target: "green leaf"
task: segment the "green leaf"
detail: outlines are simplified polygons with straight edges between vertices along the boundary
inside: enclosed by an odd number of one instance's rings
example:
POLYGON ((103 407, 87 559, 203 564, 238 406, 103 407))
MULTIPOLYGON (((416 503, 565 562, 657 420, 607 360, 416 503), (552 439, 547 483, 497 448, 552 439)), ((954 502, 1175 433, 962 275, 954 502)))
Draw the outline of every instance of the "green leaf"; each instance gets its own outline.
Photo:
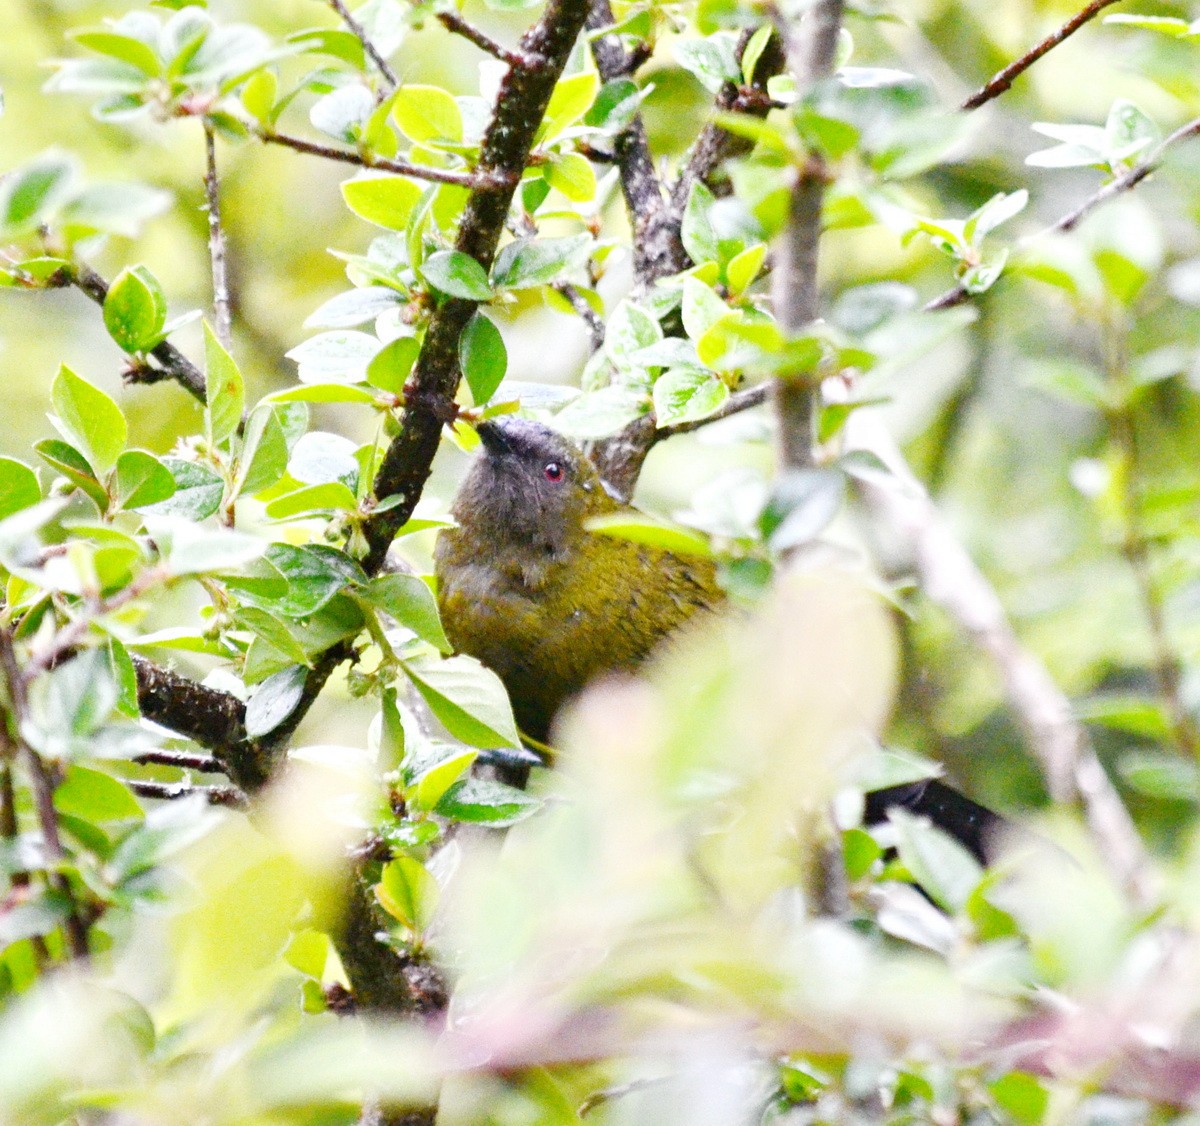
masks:
POLYGON ((98 770, 73 765, 68 769, 65 780, 54 791, 54 807, 61 814, 75 817, 92 824, 133 819, 141 820, 144 816, 143 810, 125 785, 111 776, 98 770))
POLYGON ((133 354, 148 351, 160 342, 166 321, 166 299, 160 284, 151 272, 142 265, 123 269, 111 285, 103 305, 103 319, 110 336, 125 352, 133 354))
POLYGON ((712 325, 730 312, 729 308, 711 287, 693 277, 688 277, 684 279, 681 313, 686 333, 693 341, 699 340, 712 325))
POLYGON ((434 809, 450 787, 457 783, 470 768, 478 757, 478 752, 471 750, 464 751, 456 748, 453 753, 437 761, 435 765, 421 773, 415 781, 413 789, 413 803, 418 809, 427 811, 434 809))
POLYGON ((443 660, 418 658, 402 662, 404 670, 434 714, 452 736, 472 746, 483 748, 518 747, 520 743, 507 694, 498 677, 473 658, 459 656, 443 660))
POLYGON ((347 328, 354 327, 373 321, 383 313, 400 308, 404 303, 400 293, 390 287, 381 285, 366 285, 339 294, 324 303, 305 320, 305 327, 335 328, 347 328))
POLYGON ((757 28, 750 38, 742 52, 740 63, 744 83, 748 85, 753 83, 757 65, 774 31, 773 25, 769 22, 757 28))
POLYGON ((452 650, 443 630, 435 597, 428 584, 417 576, 397 572, 377 576, 360 592, 364 600, 391 616, 394 620, 446 654, 452 650))
POLYGON ((81 453, 68 443, 53 439, 46 439, 34 444, 34 449, 51 467, 61 473, 72 484, 93 500, 102 513, 108 511, 110 499, 105 488, 96 478, 87 460, 81 453))
POLYGON ((272 70, 264 69, 258 71, 250 77, 243 87, 240 95, 242 103, 247 112, 261 124, 266 125, 272 121, 272 113, 278 94, 278 79, 272 70))
POLYGON ((377 397, 373 392, 365 388, 351 384, 329 383, 316 383, 314 384, 302 385, 269 394, 260 401, 261 404, 302 402, 331 403, 352 403, 362 405, 374 404, 377 397))
POLYGON ((169 469, 155 456, 143 450, 129 450, 122 453, 117 460, 115 481, 118 505, 122 508, 133 509, 161 502, 173 496, 176 490, 176 481, 169 469))
POLYGON ((245 403, 244 381, 239 369, 229 353, 216 337, 210 325, 206 321, 204 328, 206 371, 205 381, 207 402, 206 419, 209 439, 215 446, 235 433, 242 420, 245 403))
POLYGON ((385 392, 392 394, 399 395, 402 391, 420 351, 420 342, 414 337, 402 336, 391 341, 376 353, 367 367, 366 378, 371 385, 385 392))
POLYGON ((82 47, 127 63, 141 71, 149 77, 157 76, 161 70, 161 61, 152 47, 136 38, 111 31, 101 30, 87 31, 73 31, 70 36, 82 47))
POLYGON ((282 670, 269 677, 259 685, 247 703, 245 717, 245 727, 248 738, 259 738, 275 730, 293 713, 302 698, 307 677, 307 669, 298 664, 282 670))
POLYGON ((179 576, 235 570, 261 556, 267 546, 259 537, 224 529, 199 526, 189 520, 173 515, 144 512, 143 517, 148 533, 155 542, 162 557, 171 571, 179 576))
POLYGON ((346 181, 341 186, 343 197, 349 209, 361 218, 383 228, 400 231, 405 230, 424 190, 413 181, 399 176, 375 173, 368 173, 346 181))
POLYGON ((730 291, 734 296, 742 294, 756 278, 761 270, 766 254, 766 244, 759 243, 744 250, 731 259, 726 269, 726 275, 730 291))
POLYGON ((418 861, 410 857, 398 857, 384 866, 375 894, 380 905, 393 917, 417 934, 421 934, 430 923, 437 906, 440 889, 432 874, 418 861))
POLYGON ((543 119, 542 136, 552 138, 581 119, 593 103, 601 85, 598 74, 591 69, 559 80, 550 99, 543 119))
POLYGON ((631 422, 648 412, 650 405, 648 396, 642 392, 622 386, 609 386, 577 396, 555 418, 556 428, 576 440, 588 440, 602 438, 619 431, 631 422))
POLYGON ((436 812, 442 816, 464 822, 489 825, 494 828, 502 828, 518 823, 539 811, 544 804, 541 800, 513 787, 494 780, 478 778, 466 778, 452 786, 436 805, 436 812))
POLYGON ((951 913, 961 910, 983 874, 980 865, 959 842, 927 821, 895 807, 889 813, 889 819, 897 830, 897 849, 901 860, 920 886, 941 907, 951 913))
POLYGON ((1000 1110, 1004 1112, 1004 1116, 1019 1126, 1038 1126, 1047 1121, 1046 1115, 1050 1102, 1050 1093, 1042 1079, 1030 1073, 1018 1071, 1009 1071, 987 1085, 988 1089, 1000 1110))
POLYGON ((323 545, 294 546, 278 543, 267 548, 265 559, 289 581, 286 597, 273 601, 273 611, 286 617, 304 618, 316 613, 349 584, 366 583, 366 577, 357 563, 348 556, 334 548, 323 545))
POLYGON ((587 259, 591 246, 591 237, 585 234, 560 238, 534 239, 519 239, 507 245, 500 251, 492 272, 493 283, 497 289, 517 290, 548 284, 567 272, 581 266, 587 259))
POLYGON ((738 61, 733 38, 726 33, 718 33, 708 38, 681 40, 674 45, 674 53, 679 65, 689 72, 711 93, 717 93, 726 82, 738 83, 741 78, 741 67, 738 61))
POLYGON ((336 482, 304 487, 293 491, 271 501, 266 508, 266 515, 273 520, 286 520, 294 517, 316 513, 351 512, 357 509, 358 501, 355 495, 344 483, 336 482))
POLYGON ((404 85, 396 94, 392 114, 400 129, 410 140, 420 143, 442 140, 455 142, 463 140, 463 123, 460 110, 452 95, 439 87, 423 85, 404 85))
POLYGON ((288 458, 287 438, 277 410, 267 404, 260 404, 251 413, 247 421, 233 484, 233 496, 254 495, 278 481, 287 468, 288 458))
POLYGON ((0 520, 37 503, 42 499, 40 486, 36 473, 23 462, 7 457, 0 457, 0 520))
POLYGON ((106 393, 80 377, 64 365, 60 369, 52 384, 51 399, 59 425, 65 437, 82 451, 96 475, 102 478, 112 470, 120 453, 124 450, 127 438, 127 423, 119 407, 106 393))
POLYGON ((568 199, 574 202, 589 202, 595 197, 597 186, 595 172, 589 160, 578 152, 569 152, 554 157, 543 169, 543 174, 547 183, 558 190, 568 199))
POLYGON ((621 538, 632 542, 656 547, 677 554, 711 557, 713 553, 710 543, 700 534, 684 527, 630 509, 625 511, 591 517, 585 523, 586 529, 593 533, 621 538))
POLYGON ((277 651, 290 664, 312 667, 312 662, 286 623, 262 608, 251 606, 238 609, 235 619, 237 627, 249 630, 277 651))
POLYGON ((812 540, 826 528, 839 511, 845 492, 845 478, 836 470, 824 468, 791 471, 777 480, 771 497, 760 518, 761 529, 773 551, 782 552, 812 540))
POLYGON ((0 183, 0 232, 6 237, 17 237, 34 232, 68 193, 75 175, 75 164, 69 157, 49 152, 34 161, 9 173, 0 183))
POLYGON ((493 295, 486 273, 478 261, 461 251, 452 250, 436 252, 424 261, 420 271, 426 282, 441 293, 454 297, 478 301, 489 301, 493 295))
POLYGON ((1160 799, 1195 802, 1200 801, 1200 769, 1195 762, 1176 755, 1153 751, 1132 751, 1122 756, 1118 765, 1119 774, 1131 788, 1144 795, 1160 799))
POLYGON ((670 370, 662 375, 653 385, 653 399, 657 425, 661 427, 700 419, 708 416, 721 407, 729 397, 728 386, 719 378, 708 371, 696 368, 684 367, 670 370))
POLYGON ((367 365, 379 349, 379 340, 374 336, 362 332, 342 330, 320 333, 289 350, 285 355, 299 365, 298 377, 303 383, 359 382, 364 378, 367 365))
POLYGON ((221 477, 205 465, 168 457, 161 460, 174 479, 175 489, 173 495, 148 507, 145 511, 151 514, 177 516, 193 522, 202 521, 218 511, 224 494, 224 483, 221 477))
POLYGON ((681 236, 684 247, 692 261, 698 265, 707 262, 720 260, 718 241, 709 217, 710 212, 715 202, 714 194, 698 179, 692 186, 686 205, 682 223, 681 236))
POLYGON ((492 321, 480 311, 476 311, 460 338, 459 349, 459 358, 461 369, 469 387, 474 405, 481 406, 490 401, 505 376, 507 368, 507 353, 502 336, 492 321))

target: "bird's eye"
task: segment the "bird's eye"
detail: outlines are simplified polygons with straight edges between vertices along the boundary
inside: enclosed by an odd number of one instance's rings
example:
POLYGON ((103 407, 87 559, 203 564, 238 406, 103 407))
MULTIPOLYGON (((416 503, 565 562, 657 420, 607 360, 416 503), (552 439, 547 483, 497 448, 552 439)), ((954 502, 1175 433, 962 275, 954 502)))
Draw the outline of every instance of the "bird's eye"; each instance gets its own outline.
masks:
POLYGON ((558 483, 563 479, 564 473, 563 467, 559 463, 553 462, 545 464, 544 471, 544 475, 547 480, 553 483, 558 483))

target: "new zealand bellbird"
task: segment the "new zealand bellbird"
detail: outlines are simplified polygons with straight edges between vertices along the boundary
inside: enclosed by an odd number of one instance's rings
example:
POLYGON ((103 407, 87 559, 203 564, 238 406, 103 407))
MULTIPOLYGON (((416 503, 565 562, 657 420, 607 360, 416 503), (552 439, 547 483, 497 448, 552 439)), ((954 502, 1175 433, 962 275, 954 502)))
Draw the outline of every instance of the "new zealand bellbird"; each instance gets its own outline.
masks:
MULTIPOLYGON (((717 608, 725 601, 711 561, 588 531, 586 521, 596 516, 630 509, 612 497, 582 450, 542 423, 511 417, 478 425, 482 448, 459 490, 452 511, 458 526, 441 532, 435 552, 440 611, 447 635, 456 650, 476 657, 499 675, 510 695, 518 724, 525 735, 544 742, 556 710, 592 679, 605 671, 634 668, 665 638, 698 612, 717 608)), ((899 805, 928 816, 982 859, 985 839, 998 817, 934 779, 872 792, 867 799, 867 821, 886 820, 887 810, 899 805)))

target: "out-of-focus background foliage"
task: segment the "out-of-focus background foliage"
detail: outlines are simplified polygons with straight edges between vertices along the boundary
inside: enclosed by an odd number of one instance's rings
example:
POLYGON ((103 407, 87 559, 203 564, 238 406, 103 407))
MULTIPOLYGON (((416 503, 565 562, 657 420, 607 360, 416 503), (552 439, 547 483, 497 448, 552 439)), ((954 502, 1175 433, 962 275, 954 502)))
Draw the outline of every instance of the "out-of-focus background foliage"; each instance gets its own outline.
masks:
MULTIPOLYGON (((431 945, 456 980, 463 1031, 441 1106, 444 1123, 570 1122, 597 1087, 633 1081, 594 1120, 723 1126, 744 1120, 745 1088, 767 1093, 762 1121, 1161 1121, 1176 1111, 1119 1091, 1089 1101, 1090 1073, 1054 1086, 1015 1066, 961 1059, 961 1043, 1053 993, 1121 1015, 1143 1002, 1186 1048, 1192 1025, 1159 989, 1175 947, 1118 894, 1065 818, 1045 823, 1085 860, 1021 877, 998 907, 971 861, 953 850, 921 859, 914 835, 897 882, 876 849, 854 874, 877 915, 806 929, 776 862, 793 843, 781 807, 826 780, 814 732, 842 732, 846 717, 820 710, 847 685, 869 719, 887 715, 893 667, 898 691, 884 741, 940 762, 972 797, 1025 821, 1046 807, 1045 784, 1006 707, 995 668, 901 571, 890 616, 852 591, 785 587, 756 625, 583 709, 565 730, 568 764, 541 785, 560 799, 516 830, 502 857, 452 844, 428 857, 425 837, 395 835, 394 881, 376 892, 409 950, 431 945), (743 807, 712 790, 711 767, 736 744, 743 807), (652 1042, 639 1062, 606 1051, 666 1025, 685 1047, 652 1042), (795 638, 770 622, 824 622, 837 644, 795 638), (940 915, 903 878, 928 875, 940 915), (448 903, 427 935, 440 885, 448 903), (783 745, 765 715, 797 734, 783 745)), ((1200 769, 1194 757, 1200 647, 1200 395, 1200 141, 1181 142, 1151 179, 1095 211, 1072 235, 1031 240, 995 287, 936 317, 918 309, 953 283, 952 262, 925 236, 903 238, 894 222, 834 223, 821 242, 821 289, 829 320, 862 329, 879 361, 859 384, 998 593, 1019 634, 1070 697, 1159 862, 1162 911, 1193 926, 1200 769), (894 315, 872 333, 871 301, 894 315)), ((359 1030, 331 1015, 343 978, 324 933, 343 893, 337 861, 364 827, 388 816, 355 753, 387 738, 367 729, 379 706, 334 681, 301 730, 296 773, 253 817, 212 815, 201 803, 162 804, 88 878, 127 897, 112 905, 104 983, 66 978, 0 1024, 0 1092, 31 1121, 62 1121, 64 1091, 88 1107, 79 1122, 182 1122, 204 1105, 217 1123, 351 1123, 360 1090, 419 1101, 429 1096, 431 1042, 410 1029, 359 1030), (20 1067, 3 1072, 5 1046, 22 1051, 20 1067)), ((923 173, 871 196, 932 220, 965 217, 998 194, 1029 190, 1030 200, 987 244, 1015 246, 1069 212, 1104 182, 1100 169, 1026 158, 1053 145, 1034 123, 1103 125, 1118 102, 1161 136, 1200 113, 1200 47, 1190 39, 1097 19, 1035 66, 1005 95, 963 120, 959 142, 923 173)), ((76 153, 89 179, 152 185, 175 200, 134 239, 111 237, 91 261, 108 278, 141 261, 162 281, 173 315, 210 307, 201 123, 96 122, 87 96, 43 93, 49 59, 78 54, 67 33, 140 6, 63 0, 7 0, 0 21, 0 166, 7 171, 54 147, 76 153)), ((237 355, 250 403, 297 380, 287 352, 312 334, 305 318, 347 284, 332 249, 361 253, 378 232, 347 211, 339 187, 353 169, 256 142, 218 139, 237 355)), ((200 427, 201 410, 175 385, 124 386, 124 362, 93 304, 72 288, 30 294, 0 287, 0 453, 21 459, 47 434, 51 382, 63 362, 120 401, 136 443, 162 456, 200 427)), ((949 109, 1075 10, 1071 4, 858 2, 847 15, 856 66, 909 70, 949 109)), ((639 485, 638 501, 665 516, 726 495, 772 463, 759 416, 748 415, 657 445, 639 485)), ((510 378, 577 385, 589 355, 582 323, 530 289, 491 310, 507 345, 510 378)), ((703 124, 712 96, 675 59, 667 33, 638 77, 652 150, 673 166, 703 124)), ((479 52, 429 19, 393 56, 400 79, 477 93, 479 52)), ((254 22, 275 38, 337 18, 317 0, 213 0, 214 18, 254 22)), ((311 427, 368 442, 374 432, 356 407, 314 404, 311 427)), ((847 503, 829 536, 863 558, 878 543, 869 516, 847 503)), ((445 442, 423 504, 443 512, 467 460, 445 442)), ((471 3, 462 15, 512 44, 532 16, 471 3)), ((632 284, 627 253, 614 253, 596 285, 609 315, 632 284)), ((849 160, 829 204, 844 219, 868 173, 849 160)), ((182 595, 157 602, 146 630, 186 620, 199 602, 182 595)), ((620 243, 629 238, 619 194, 611 188, 600 228, 620 243)), ((432 535, 405 538, 400 553, 427 569, 432 535)), ((697 36, 690 5, 664 5, 682 39, 697 36)), ((204 353, 198 324, 172 338, 193 357, 204 353)), ((1189 19, 1184 4, 1145 4, 1138 12, 1189 19)), ((1083 1047, 1102 1054, 1105 1024, 1083 1047)))

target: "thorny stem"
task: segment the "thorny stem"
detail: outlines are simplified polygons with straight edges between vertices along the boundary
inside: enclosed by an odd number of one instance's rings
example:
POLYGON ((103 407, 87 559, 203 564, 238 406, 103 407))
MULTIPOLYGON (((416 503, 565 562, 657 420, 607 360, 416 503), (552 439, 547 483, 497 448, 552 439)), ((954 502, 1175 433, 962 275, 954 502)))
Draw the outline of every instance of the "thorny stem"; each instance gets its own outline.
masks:
POLYGON ((206 167, 204 180, 206 197, 213 296, 214 330, 217 339, 228 352, 232 350, 232 329, 231 306, 226 267, 226 250, 220 216, 219 185, 214 131, 210 120, 206 118, 204 124, 206 167))

